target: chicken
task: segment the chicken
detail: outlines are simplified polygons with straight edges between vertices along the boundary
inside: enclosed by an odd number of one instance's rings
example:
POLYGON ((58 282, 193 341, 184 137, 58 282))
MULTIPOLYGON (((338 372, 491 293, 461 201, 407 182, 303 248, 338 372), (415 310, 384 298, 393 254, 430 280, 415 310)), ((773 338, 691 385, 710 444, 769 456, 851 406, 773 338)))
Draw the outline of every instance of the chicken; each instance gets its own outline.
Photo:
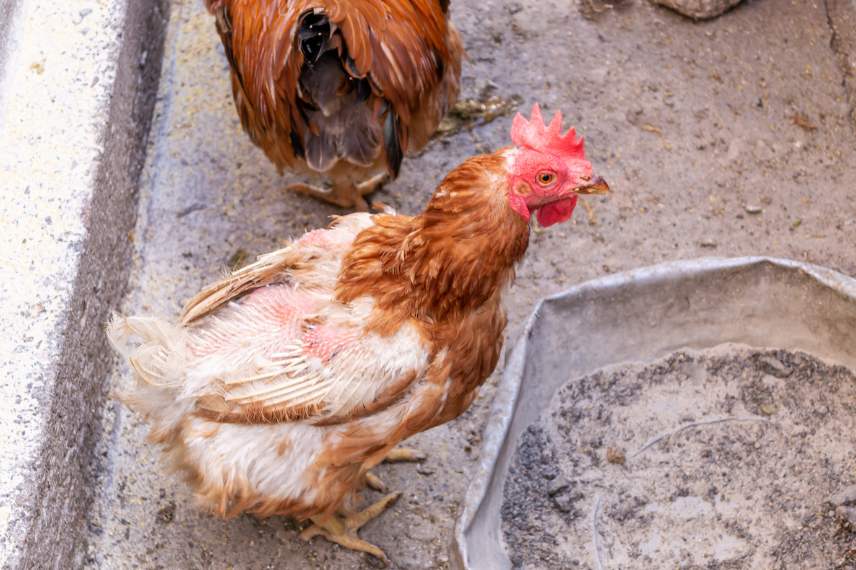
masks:
POLYGON ((448 0, 205 0, 209 10, 216 15, 216 23, 231 69, 233 97, 244 129, 282 173, 285 168, 315 178, 327 178, 333 186, 328 189, 304 183, 292 184, 289 188, 346 208, 367 209, 364 197, 387 179, 398 175, 404 152, 422 149, 457 96, 463 50, 458 33, 447 18, 448 0))
POLYGON ((455 418, 467 409, 498 362, 506 320, 500 299, 527 247, 532 213, 543 227, 570 219, 579 195, 606 192, 607 184, 594 174, 573 129, 563 136, 559 112, 546 127, 536 104, 529 119, 516 115, 511 132, 513 145, 495 153, 470 158, 446 175, 420 216, 356 213, 338 218, 329 228, 311 231, 283 249, 269 253, 198 294, 186 306, 178 326, 150 317, 115 317, 107 335, 136 372, 134 383, 121 398, 151 424, 150 440, 163 445, 174 467, 185 472, 201 504, 222 516, 248 512, 261 516, 282 515, 315 522, 302 537, 320 536, 385 559, 383 551, 357 537, 356 530, 398 496, 392 493, 361 513, 354 510, 356 495, 363 487, 370 470, 390 454, 410 456, 393 448, 406 438, 455 418))

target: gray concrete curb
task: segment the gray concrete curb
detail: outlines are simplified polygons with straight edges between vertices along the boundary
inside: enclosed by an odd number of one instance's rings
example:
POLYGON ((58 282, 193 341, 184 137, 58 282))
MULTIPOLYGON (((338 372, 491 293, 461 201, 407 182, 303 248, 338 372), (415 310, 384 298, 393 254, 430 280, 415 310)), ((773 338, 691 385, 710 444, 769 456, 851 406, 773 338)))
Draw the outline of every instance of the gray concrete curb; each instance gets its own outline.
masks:
POLYGON ((0 315, 6 334, 0 342, 0 454, 4 466, 0 483, 0 566, 20 568, 67 568, 79 566, 83 550, 85 517, 91 503, 100 414, 107 391, 104 380, 113 362, 102 329, 112 310, 122 299, 128 277, 137 192, 160 69, 168 2, 164 0, 113 0, 88 6, 19 0, 0 10, 7 18, 0 28, 0 219, 0 315))
POLYGON ((6 55, 9 36, 10 26, 16 11, 18 0, 8 0, 0 5, 0 82, 2 82, 3 77, 2 73, 5 68, 6 55))

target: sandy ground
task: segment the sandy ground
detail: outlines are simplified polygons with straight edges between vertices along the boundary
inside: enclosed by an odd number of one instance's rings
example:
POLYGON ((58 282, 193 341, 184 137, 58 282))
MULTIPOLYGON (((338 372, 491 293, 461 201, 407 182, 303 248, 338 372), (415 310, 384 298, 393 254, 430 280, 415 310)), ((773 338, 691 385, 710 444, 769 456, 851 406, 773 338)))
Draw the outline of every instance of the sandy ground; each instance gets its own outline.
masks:
MULTIPOLYGON (((586 137, 591 160, 615 190, 612 196, 591 201, 591 215, 580 207, 573 222, 535 235, 507 302, 513 339, 536 299, 598 275, 680 258, 764 254, 807 260, 856 275, 853 236, 856 229, 856 131, 849 117, 839 41, 832 50, 834 15, 822 1, 750 0, 713 22, 697 25, 643 0, 628 0, 613 10, 597 0, 452 1, 452 12, 470 56, 464 67, 463 98, 519 98, 524 111, 536 100, 551 112, 561 108, 586 137)), ((286 182, 243 135, 231 102, 226 63, 212 21, 198 0, 174 1, 158 103, 141 192, 131 290, 124 311, 174 316, 187 298, 237 260, 270 250, 308 228, 324 225, 337 210, 281 190, 286 182)), ((106 416, 100 495, 92 516, 89 566, 103 568, 369 568, 373 561, 321 541, 302 544, 289 523, 279 519, 218 521, 194 509, 185 486, 160 472, 157 451, 144 443, 145 429, 136 418, 115 406, 106 416)), ((412 443, 432 454, 425 464, 382 466, 378 471, 390 487, 406 494, 392 510, 366 527, 362 536, 384 548, 399 568, 442 568, 447 566, 451 532, 488 417, 495 374, 472 409, 457 421, 419 436, 412 443)), ((375 197, 408 214, 418 211, 442 176, 465 157, 508 144, 509 116, 437 140, 424 153, 405 161, 401 177, 375 197)), ((128 369, 119 366, 114 381, 127 380, 128 369)))
POLYGON ((520 441, 505 490, 503 529, 515 567, 531 569, 590 568, 639 568, 723 569, 856 568, 856 534, 848 517, 835 509, 836 496, 853 486, 856 464, 852 451, 856 441, 856 377, 846 368, 828 365, 803 353, 760 351, 725 344, 705 352, 679 352, 651 364, 619 365, 584 378, 572 378, 558 391, 543 419, 529 427, 520 441))

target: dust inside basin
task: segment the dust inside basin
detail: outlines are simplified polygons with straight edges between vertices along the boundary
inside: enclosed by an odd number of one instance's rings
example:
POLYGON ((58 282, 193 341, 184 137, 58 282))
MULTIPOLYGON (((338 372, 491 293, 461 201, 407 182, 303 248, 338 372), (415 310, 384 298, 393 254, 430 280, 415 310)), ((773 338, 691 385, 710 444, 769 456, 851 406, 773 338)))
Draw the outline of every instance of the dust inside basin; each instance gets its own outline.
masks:
POLYGON ((580 378, 571 378, 555 392, 540 417, 522 432, 511 462, 503 493, 502 532, 514 568, 856 568, 856 486, 856 377, 851 369, 825 362, 804 352, 750 348, 744 345, 724 344, 705 350, 679 350, 651 363, 616 364, 580 378))

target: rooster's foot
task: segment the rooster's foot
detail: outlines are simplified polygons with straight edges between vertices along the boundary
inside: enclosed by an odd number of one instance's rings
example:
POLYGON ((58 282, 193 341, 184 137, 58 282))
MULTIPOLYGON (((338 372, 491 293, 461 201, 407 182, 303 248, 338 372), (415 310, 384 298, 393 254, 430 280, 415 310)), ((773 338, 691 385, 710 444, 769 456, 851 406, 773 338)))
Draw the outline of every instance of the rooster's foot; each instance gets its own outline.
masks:
POLYGON ((370 206, 373 212, 384 214, 395 215, 397 211, 393 208, 380 201, 375 200, 370 203, 370 206))
POLYGON ((356 187, 360 194, 364 196, 377 190, 385 184, 389 179, 389 173, 383 172, 357 184, 356 187))
POLYGON ((378 516, 400 497, 401 493, 396 492, 385 496, 362 511, 346 515, 336 515, 325 517, 313 517, 313 525, 301 532, 300 538, 307 541, 319 534, 330 541, 349 549, 365 552, 388 564, 389 560, 380 548, 359 538, 357 531, 368 522, 378 516))
POLYGON ((285 189, 313 197, 344 209, 354 209, 358 211, 368 211, 368 206, 358 186, 334 186, 329 189, 322 188, 304 183, 294 183, 288 185, 285 189))

